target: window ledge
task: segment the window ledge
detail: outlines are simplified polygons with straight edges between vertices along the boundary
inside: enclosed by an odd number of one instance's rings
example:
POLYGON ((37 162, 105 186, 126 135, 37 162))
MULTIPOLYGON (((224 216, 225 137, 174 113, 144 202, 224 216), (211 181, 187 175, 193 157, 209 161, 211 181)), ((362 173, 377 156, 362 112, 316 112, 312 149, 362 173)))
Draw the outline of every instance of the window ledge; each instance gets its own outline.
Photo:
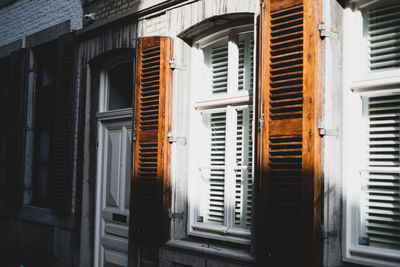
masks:
POLYGON ((230 261, 235 260, 233 261, 238 261, 248 263, 255 263, 256 261, 255 256, 251 255, 249 251, 242 249, 225 246, 221 245, 213 244, 209 244, 206 242, 186 240, 171 240, 164 244, 165 249, 166 248, 178 249, 185 250, 189 252, 195 252, 207 255, 211 255, 217 257, 226 259, 230 261))
POLYGON ((354 246, 349 248, 348 256, 343 259, 343 261, 348 262, 367 265, 372 266, 399 266, 400 262, 400 255, 395 251, 392 253, 386 249, 375 248, 367 247, 354 246))

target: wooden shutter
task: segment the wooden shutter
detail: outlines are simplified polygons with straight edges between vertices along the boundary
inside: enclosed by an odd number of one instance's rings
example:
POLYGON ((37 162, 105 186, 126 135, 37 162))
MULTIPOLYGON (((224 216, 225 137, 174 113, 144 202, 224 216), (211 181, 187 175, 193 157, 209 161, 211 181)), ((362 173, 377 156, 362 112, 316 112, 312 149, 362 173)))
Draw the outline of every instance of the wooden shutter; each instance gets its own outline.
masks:
POLYGON ((74 120, 75 116, 74 103, 75 89, 74 85, 75 61, 75 39, 73 33, 69 33, 60 37, 57 41, 57 67, 56 90, 56 99, 54 149, 54 176, 53 205, 54 210, 61 213, 67 213, 71 211, 72 193, 73 165, 73 158, 74 144, 73 140, 74 134, 74 120))
POLYGON ((7 162, 6 171, 6 202, 9 209, 14 211, 20 207, 23 200, 23 184, 24 168, 25 128, 26 96, 27 52, 24 48, 15 52, 10 56, 9 63, 8 99, 7 122, 6 128, 7 132, 6 140, 7 138, 6 153, 7 162))
POLYGON ((136 138, 134 145, 134 180, 132 196, 133 216, 133 237, 131 238, 136 245, 150 246, 153 250, 153 256, 157 258, 158 252, 157 247, 168 238, 169 227, 167 210, 170 206, 170 191, 169 172, 170 146, 167 136, 171 126, 171 115, 172 71, 169 66, 169 61, 172 57, 173 45, 172 39, 165 37, 146 37, 138 39, 137 46, 137 60, 136 93, 134 128, 134 139, 136 138))
POLYGON ((261 2, 260 64, 259 117, 265 121, 259 131, 259 167, 260 175, 259 230, 258 251, 261 260, 275 266, 320 266, 320 240, 317 230, 321 217, 320 204, 321 184, 320 180, 321 172, 320 136, 318 135, 317 122, 320 117, 321 85, 321 42, 318 30, 320 7, 320 1, 308 0, 266 0, 261 2))

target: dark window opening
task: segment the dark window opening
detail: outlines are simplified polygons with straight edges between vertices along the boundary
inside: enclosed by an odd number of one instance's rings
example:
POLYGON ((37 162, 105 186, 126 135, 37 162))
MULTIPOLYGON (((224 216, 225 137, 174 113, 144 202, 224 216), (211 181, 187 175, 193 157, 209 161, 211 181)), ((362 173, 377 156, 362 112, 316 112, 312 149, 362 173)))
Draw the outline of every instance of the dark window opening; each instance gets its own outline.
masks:
POLYGON ((7 69, 8 71, 7 64, 1 64, 0 69, 0 201, 4 200, 6 189, 6 171, 7 163, 6 165, 7 155, 7 146, 6 148, 7 142, 7 122, 8 100, 8 85, 7 81, 8 76, 7 69))
POLYGON ((53 147, 54 137, 55 111, 55 101, 56 97, 55 93, 56 87, 57 55, 56 42, 51 42, 37 48, 34 51, 36 79, 34 118, 34 128, 33 179, 32 202, 33 205, 45 207, 51 207, 52 183, 54 171, 53 169, 54 151, 53 147))
POLYGON ((125 62, 120 64, 119 64, 108 71, 109 100, 108 103, 108 110, 112 110, 128 108, 132 108, 133 76, 133 62, 125 62))

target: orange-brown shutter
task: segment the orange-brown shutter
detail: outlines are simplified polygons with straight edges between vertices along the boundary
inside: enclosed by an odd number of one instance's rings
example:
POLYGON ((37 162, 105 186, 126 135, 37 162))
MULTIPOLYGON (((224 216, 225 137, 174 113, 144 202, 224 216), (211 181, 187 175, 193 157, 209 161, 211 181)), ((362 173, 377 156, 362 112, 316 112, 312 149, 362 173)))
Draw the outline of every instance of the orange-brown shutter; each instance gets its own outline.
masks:
MULTIPOLYGON (((169 176, 170 146, 167 136, 171 126, 171 115, 172 71, 168 65, 173 53, 173 39, 165 37, 146 37, 138 39, 137 46, 136 94, 134 128, 134 160, 134 171, 132 199, 133 211, 133 224, 132 241, 138 245, 156 248, 168 238, 169 227, 167 210, 170 206, 170 181, 169 176)), ((154 252, 155 258, 159 252, 154 252)))
POLYGON ((321 141, 318 133, 317 122, 320 117, 321 109, 321 42, 318 30, 320 18, 321 1, 309 0, 263 0, 261 4, 261 13, 260 17, 261 31, 260 38, 259 117, 265 121, 259 129, 259 151, 260 190, 259 213, 260 217, 258 246, 260 259, 271 266, 302 266, 307 267, 320 265, 320 254, 321 248, 319 235, 317 229, 321 219, 320 203, 321 187, 321 141))

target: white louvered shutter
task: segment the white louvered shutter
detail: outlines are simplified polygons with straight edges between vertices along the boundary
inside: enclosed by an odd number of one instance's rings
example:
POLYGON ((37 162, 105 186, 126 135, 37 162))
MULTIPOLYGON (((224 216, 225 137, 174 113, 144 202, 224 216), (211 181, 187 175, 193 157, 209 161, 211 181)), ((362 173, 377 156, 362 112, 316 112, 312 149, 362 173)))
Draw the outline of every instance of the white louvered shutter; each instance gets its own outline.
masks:
POLYGON ((212 73, 212 94, 223 93, 227 93, 228 70, 228 44, 226 39, 217 43, 208 49, 211 49, 210 56, 211 57, 210 61, 210 65, 212 73))
POLYGON ((367 11, 367 34, 368 40, 369 66, 370 70, 385 70, 400 67, 400 37, 399 39, 400 31, 400 3, 396 3, 376 8, 372 8, 367 11))
POLYGON ((362 234, 369 239, 370 246, 375 246, 396 249, 400 249, 400 139, 400 94, 394 95, 376 96, 364 97, 365 114, 367 115, 367 136, 368 142, 367 151, 368 157, 367 162, 368 166, 367 171, 363 172, 364 185, 363 187, 363 201, 361 218, 362 228, 362 234))

